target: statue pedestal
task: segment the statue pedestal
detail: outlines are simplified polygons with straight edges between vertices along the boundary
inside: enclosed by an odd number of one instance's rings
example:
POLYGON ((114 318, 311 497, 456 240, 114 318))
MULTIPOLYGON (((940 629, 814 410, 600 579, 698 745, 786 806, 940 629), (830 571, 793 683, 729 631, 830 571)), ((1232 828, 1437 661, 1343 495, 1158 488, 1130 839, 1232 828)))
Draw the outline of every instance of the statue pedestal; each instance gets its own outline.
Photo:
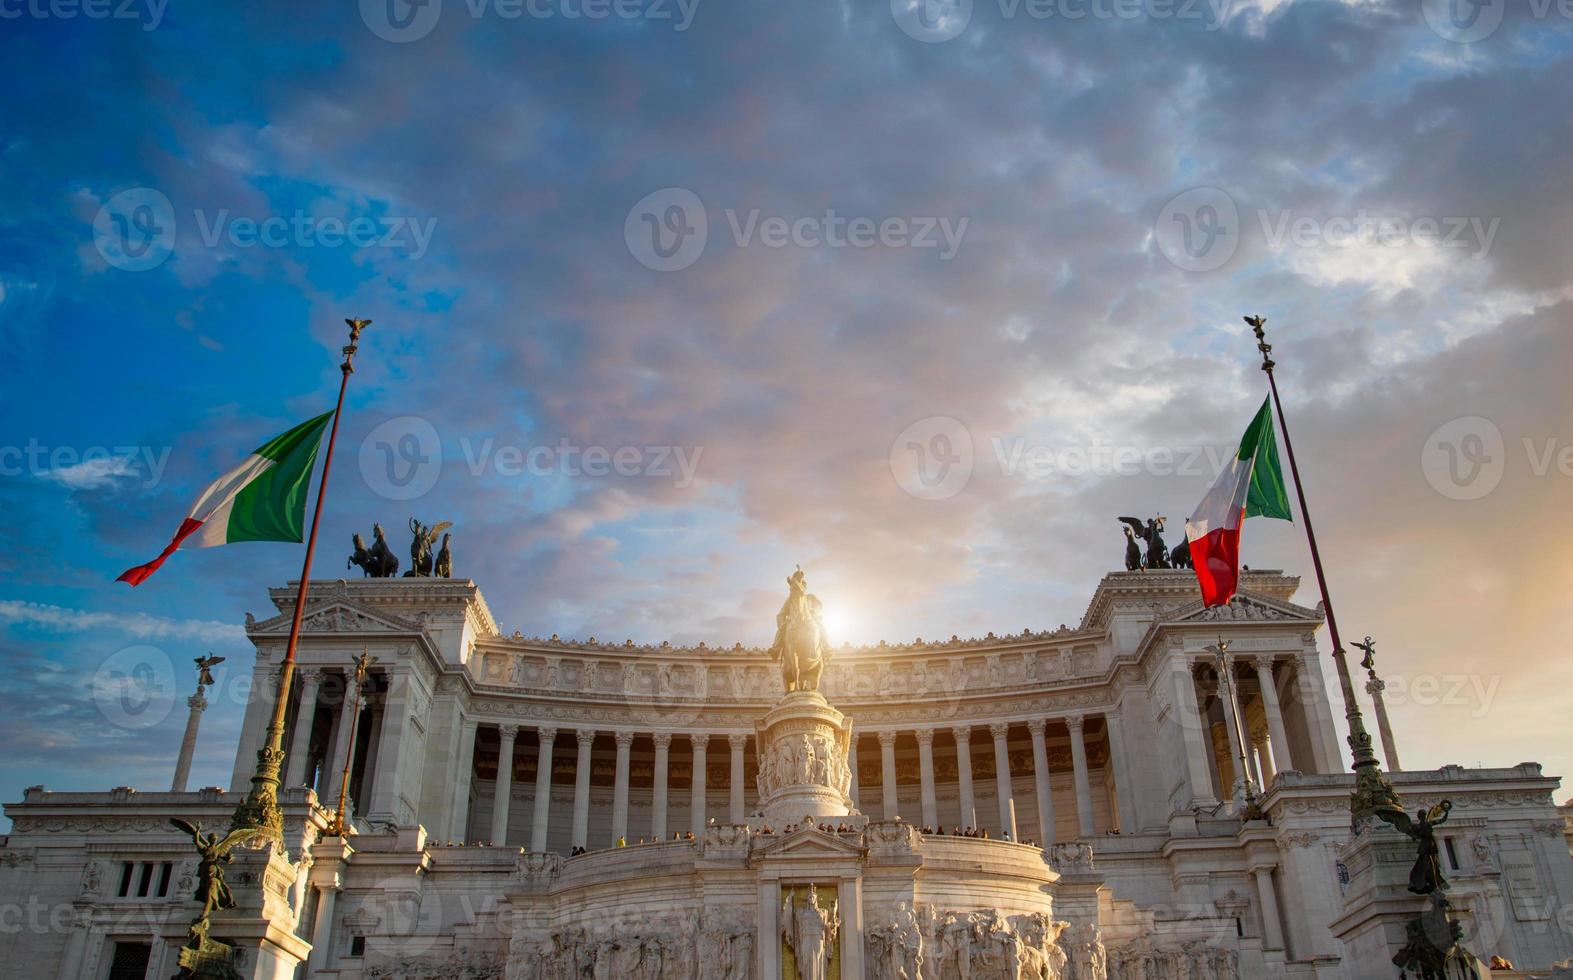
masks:
POLYGON ((290 905, 290 892, 297 879, 297 867, 277 848, 269 847, 261 850, 237 849, 227 877, 237 903, 235 908, 214 913, 211 922, 211 935, 234 948, 237 972, 245 980, 291 980, 309 955, 310 944, 295 934, 297 911, 290 905))
POLYGON ((777 829, 810 818, 843 818, 852 812, 848 755, 852 733, 852 721, 830 705, 822 695, 814 691, 790 692, 755 725, 759 758, 758 792, 763 819, 777 829))

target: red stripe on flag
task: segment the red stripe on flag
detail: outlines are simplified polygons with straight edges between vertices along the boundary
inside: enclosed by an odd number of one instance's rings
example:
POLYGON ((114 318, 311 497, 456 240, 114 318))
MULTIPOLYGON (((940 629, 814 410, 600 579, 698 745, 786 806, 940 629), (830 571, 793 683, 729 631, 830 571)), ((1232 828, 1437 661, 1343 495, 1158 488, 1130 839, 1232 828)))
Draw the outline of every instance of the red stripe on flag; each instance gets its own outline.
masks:
POLYGON ((1238 579, 1240 529, 1219 528, 1189 543, 1194 569, 1201 588, 1205 607, 1226 605, 1235 593, 1238 579))
POLYGON ((180 545, 184 540, 202 526, 203 522, 189 517, 184 519, 169 545, 152 561, 129 569, 121 574, 115 581, 124 581, 135 587, 151 576, 180 545))

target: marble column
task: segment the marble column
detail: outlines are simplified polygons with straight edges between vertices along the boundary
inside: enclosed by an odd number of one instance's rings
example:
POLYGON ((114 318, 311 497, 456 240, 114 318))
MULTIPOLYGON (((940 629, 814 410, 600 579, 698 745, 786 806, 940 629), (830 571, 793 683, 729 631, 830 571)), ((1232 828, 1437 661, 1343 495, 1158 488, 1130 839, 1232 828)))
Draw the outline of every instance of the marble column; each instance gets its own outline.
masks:
POLYGON ((843 938, 841 943, 840 980, 865 980, 861 878, 854 877, 840 880, 838 887, 838 904, 841 918, 840 933, 843 938))
POLYGON ((1079 835, 1084 838, 1093 836, 1093 810, 1086 752, 1084 738, 1084 717, 1080 715, 1072 715, 1065 719, 1070 736, 1074 774, 1079 830, 1079 835))
POLYGON ((1344 759, 1336 732, 1336 723, 1332 715, 1330 696, 1320 665, 1313 652, 1305 651, 1296 657, 1296 681, 1301 701, 1302 713, 1306 719, 1313 746, 1317 774, 1337 773, 1343 771, 1344 759))
POLYGON ((1126 752, 1122 729, 1117 716, 1104 714, 1105 730, 1109 745, 1109 759, 1107 765, 1113 769, 1120 831, 1126 834, 1136 832, 1138 825, 1135 792, 1130 783, 1128 757, 1126 752))
POLYGON ((1183 654, 1178 652, 1171 658, 1169 666, 1173 701, 1172 720, 1183 742, 1187 781, 1191 791, 1193 803, 1203 806, 1218 802, 1212 787, 1213 767, 1210 763, 1205 719, 1201 715, 1195 689, 1195 683, 1190 662, 1183 654))
POLYGON ((618 841, 626 842, 628 826, 629 789, 631 750, 634 733, 627 731, 615 731, 614 736, 616 754, 611 843, 614 847, 618 841))
POLYGON ((201 715, 209 705, 199 684, 198 692, 187 699, 189 713, 176 765, 170 792, 182 793, 186 791, 192 761, 199 731, 201 715))
POLYGON ((593 745, 595 730, 581 729, 576 732, 577 738, 577 755, 574 804, 571 845, 580 848, 587 848, 590 784, 593 745))
POLYGON ((707 734, 691 734, 689 737, 693 754, 693 767, 691 783, 691 828, 696 838, 703 838, 706 822, 707 800, 707 747, 711 736, 707 734))
POLYGON ((963 827, 977 826, 976 808, 973 785, 970 743, 971 731, 970 726, 958 726, 952 730, 956 745, 959 791, 960 820, 963 827))
POLYGON ((1242 763, 1245 754, 1243 748, 1243 734, 1238 728, 1239 714, 1234 692, 1235 678, 1232 658, 1227 657, 1219 675, 1218 695, 1222 709, 1233 778, 1230 782, 1229 791, 1232 799, 1243 800, 1245 784, 1249 777, 1242 763))
POLYGON ((859 778, 858 751, 859 736, 855 732, 850 741, 848 756, 848 763, 851 777, 850 782, 849 794, 851 798, 854 810, 861 811, 859 778))
POLYGON ((899 815, 899 803, 894 749, 897 733, 893 731, 879 731, 877 735, 881 748, 881 763, 882 819, 890 820, 899 815))
POLYGON ((541 852, 546 850, 549 832, 552 776, 556 729, 545 726, 538 728, 539 745, 535 791, 533 801, 531 851, 541 852))
POLYGON ((1273 765, 1270 736, 1266 726, 1252 729, 1251 738, 1256 764, 1258 781, 1263 789, 1270 787, 1276 775, 1273 765))
POLYGON ((339 888, 339 876, 335 874, 331 883, 318 884, 318 901, 310 939, 311 947, 305 975, 310 976, 330 968, 333 950, 332 933, 336 895, 339 888))
POLYGON ((295 675, 301 679, 300 697, 295 720, 293 735, 288 746, 286 788, 303 785, 306 778, 310 739, 316 712, 318 694, 323 674, 321 668, 303 668, 295 675))
POLYGON ((327 804, 336 807, 344 777, 344 762, 350 751, 351 734, 358 725, 360 714, 359 708, 364 695, 356 695, 354 677, 351 673, 346 679, 346 688, 340 702, 335 730, 335 742, 332 756, 333 764, 327 786, 327 804))
POLYGON ((1041 838, 1038 842, 1044 848, 1050 847, 1055 841, 1055 819, 1052 796, 1051 773, 1046 743, 1046 720, 1034 719, 1027 723, 1033 746, 1035 786, 1041 838))
POLYGON ((507 844, 509 814, 511 800, 511 782, 514 764, 514 748, 519 726, 504 725, 499 728, 501 742, 497 770, 490 836, 493 846, 503 846, 507 844))
POLYGON ((1401 771, 1401 766, 1383 695, 1385 684, 1381 679, 1373 675, 1369 677, 1365 686, 1366 691, 1372 698, 1379 736, 1388 772, 1401 771))
MULTIPOLYGON (((1275 772, 1296 768, 1290 756, 1289 742, 1274 679, 1273 660, 1272 656, 1257 656, 1254 661, 1262 705, 1268 727, 1272 756, 1270 764, 1264 759, 1264 768, 1270 768, 1275 772)), ((1264 771, 1264 781, 1271 781, 1264 771)))
POLYGON ((320 799, 330 806, 336 803, 336 797, 332 797, 330 793, 334 779, 342 767, 342 756, 336 755, 345 714, 343 702, 347 696, 342 693, 337 708, 330 704, 331 716, 326 747, 318 769, 316 778, 312 784, 320 799))
POLYGON ((729 821, 734 824, 743 824, 746 818, 745 807, 745 753, 748 741, 747 734, 730 734, 728 738, 730 753, 730 775, 729 788, 730 796, 729 821))
POLYGON ((456 770, 454 797, 452 802, 450 824, 446 837, 450 840, 467 843, 470 801, 474 767, 474 746, 477 729, 477 722, 465 719, 461 724, 460 740, 456 770))
POLYGON ((406 669, 391 671, 383 705, 381 730, 376 746, 377 752, 370 806, 366 809, 369 816, 393 822, 407 815, 396 809, 401 796, 401 770, 403 766, 410 699, 411 676, 406 669))
POLYGON ((667 832, 668 810, 669 754, 671 739, 671 733, 655 733, 652 737, 654 745, 654 759, 652 797, 652 834, 658 840, 665 839, 667 832))
POLYGON ((235 792, 249 792, 257 761, 256 756, 264 744, 267 726, 270 722, 280 674, 264 660, 254 667, 230 789, 235 792))
POLYGON ((1268 950, 1282 950, 1284 946, 1281 918, 1272 876, 1274 866, 1259 866, 1251 869, 1256 882, 1263 929, 1263 949, 1268 950))
POLYGON ((1013 789, 1008 748, 1009 725, 1005 723, 995 723, 990 726, 990 731, 993 738, 996 772, 996 792, 1000 816, 1000 835, 1013 841, 1017 840, 1017 832, 1013 796, 1013 789))
POLYGON ((933 746, 934 731, 930 729, 920 729, 915 732, 919 748, 922 821, 924 825, 937 830, 938 824, 933 755, 933 746))

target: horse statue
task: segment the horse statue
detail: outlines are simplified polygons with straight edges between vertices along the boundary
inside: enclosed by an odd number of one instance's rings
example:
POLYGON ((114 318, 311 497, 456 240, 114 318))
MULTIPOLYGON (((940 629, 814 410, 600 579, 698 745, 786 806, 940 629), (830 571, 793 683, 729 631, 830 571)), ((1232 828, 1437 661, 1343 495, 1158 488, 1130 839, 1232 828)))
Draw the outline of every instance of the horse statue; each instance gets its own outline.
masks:
POLYGON ((432 548, 440 534, 453 524, 446 521, 428 527, 413 517, 409 519, 409 527, 413 537, 410 551, 413 568, 405 573, 405 577, 431 577, 433 572, 433 563, 432 548))
POLYGON ((769 653, 773 660, 780 660, 786 692, 817 691, 822 672, 829 658, 829 648, 822 621, 822 605, 819 598, 806 592, 806 576, 798 566, 787 580, 789 594, 777 616, 777 631, 769 653))
POLYGON ((391 577, 397 574, 400 562, 388 546, 382 526, 374 523, 373 542, 370 548, 366 547, 360 534, 356 533, 352 537, 354 552, 347 560, 346 569, 352 566, 358 566, 363 570, 363 577, 391 577))
POLYGON ((441 547, 436 556, 433 573, 436 578, 452 578, 452 558, 450 546, 451 533, 443 533, 441 547))

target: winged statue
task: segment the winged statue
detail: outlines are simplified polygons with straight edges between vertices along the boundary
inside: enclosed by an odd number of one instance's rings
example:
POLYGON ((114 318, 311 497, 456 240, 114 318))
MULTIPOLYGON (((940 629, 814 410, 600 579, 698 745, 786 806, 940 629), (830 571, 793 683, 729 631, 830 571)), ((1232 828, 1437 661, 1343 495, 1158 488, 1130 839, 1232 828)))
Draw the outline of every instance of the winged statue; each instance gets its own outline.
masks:
POLYGON ((222 838, 216 833, 203 833, 200 823, 189 822, 179 818, 171 818, 170 823, 191 838, 200 858, 197 870, 198 886, 194 899, 202 904, 202 911, 191 927, 189 934, 193 945, 198 946, 206 940, 210 916, 214 911, 233 908, 236 904, 233 894, 224 877, 224 866, 232 861, 234 848, 257 838, 262 832, 255 828, 234 829, 222 838))
POLYGON ((1428 809, 1417 810, 1413 819, 1399 807, 1378 810, 1376 815, 1419 843, 1419 854, 1410 875, 1408 890, 1415 894, 1426 895, 1436 892, 1445 892, 1449 887, 1443 872, 1435 829, 1447 820, 1452 808, 1451 801, 1444 800, 1428 809))
MULTIPOLYGON (((1152 569, 1170 568, 1169 554, 1164 542, 1162 534, 1166 519, 1161 515, 1143 522, 1140 518, 1124 516, 1117 518, 1129 528, 1129 537, 1144 542, 1147 547, 1140 567, 1152 569)), ((1127 567, 1129 568, 1130 543, 1127 547, 1127 567)))
POLYGON ((412 568, 405 573, 405 577, 431 577, 433 573, 433 546, 443 531, 452 526, 452 521, 444 521, 431 526, 424 525, 418 520, 412 517, 409 521, 409 527, 413 537, 411 549, 412 568))
POLYGON ((216 682, 210 668, 225 661, 225 657, 215 656, 210 653, 206 656, 195 658, 194 662, 199 670, 199 687, 214 686, 216 682))

